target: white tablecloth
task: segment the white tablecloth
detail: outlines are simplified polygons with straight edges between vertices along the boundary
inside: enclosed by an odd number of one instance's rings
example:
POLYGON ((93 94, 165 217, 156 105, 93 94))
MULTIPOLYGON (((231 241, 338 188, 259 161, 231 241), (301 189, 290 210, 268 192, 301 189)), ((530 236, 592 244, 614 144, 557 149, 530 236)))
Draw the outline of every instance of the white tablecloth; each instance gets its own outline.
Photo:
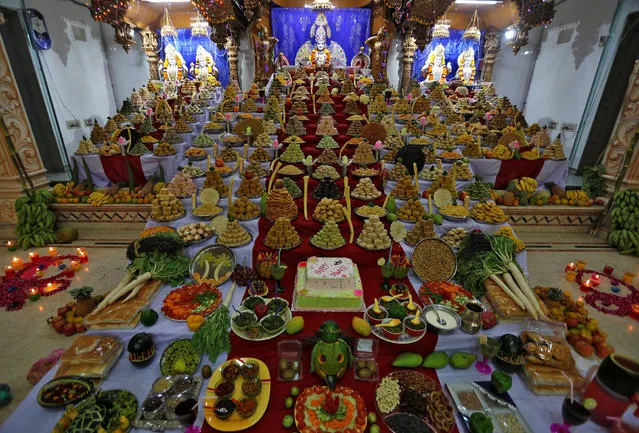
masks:
POLYGON ((82 161, 84 159, 91 174, 93 183, 97 187, 107 187, 112 185, 104 170, 99 154, 93 154, 91 155, 86 155, 82 156, 78 155, 72 155, 72 159, 73 159, 78 168, 78 181, 83 181, 87 179, 87 177, 84 165, 82 161))
MULTIPOLYGON (((552 182, 565 189, 568 178, 568 161, 560 161, 546 160, 541 170, 536 179, 540 188, 544 188, 544 184, 548 182, 552 182)), ((502 161, 497 159, 470 159, 470 166, 474 173, 482 177, 483 181, 494 184, 501 167, 502 161)))

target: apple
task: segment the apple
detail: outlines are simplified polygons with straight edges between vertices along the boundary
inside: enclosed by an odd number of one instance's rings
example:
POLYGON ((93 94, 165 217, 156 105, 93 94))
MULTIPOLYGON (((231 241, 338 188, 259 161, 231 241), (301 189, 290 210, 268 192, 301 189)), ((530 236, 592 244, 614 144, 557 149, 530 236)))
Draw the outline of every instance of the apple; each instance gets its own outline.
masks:
POLYGON ((76 329, 75 325, 71 323, 68 323, 64 325, 63 330, 63 334, 66 336, 71 336, 75 334, 76 333, 76 329))
POLYGON ((85 327, 83 323, 76 323, 75 326, 75 330, 77 333, 81 333, 86 332, 87 328, 85 327))
POLYGON ((605 358, 612 353, 614 353, 614 348, 608 344, 606 343, 600 343, 596 345, 596 355, 600 358, 605 358))
POLYGON ((577 328, 578 324, 577 320, 573 318, 574 319, 570 319, 566 320, 566 324, 569 329, 576 328, 577 328))
POLYGON ((569 334, 567 338, 568 343, 574 346, 580 341, 581 341, 581 337, 577 334, 569 334))
POLYGON ((63 329, 65 325, 64 319, 60 320, 55 320, 54 318, 54 321, 52 321, 51 325, 56 332, 61 333, 63 332, 63 329))
POLYGON ((600 344, 605 342, 607 338, 607 333, 602 330, 598 330, 592 333, 592 341, 594 345, 600 344))
POLYGON ((65 306, 63 307, 59 307, 57 311, 57 315, 60 316, 64 317, 69 310, 71 310, 67 307, 65 306))

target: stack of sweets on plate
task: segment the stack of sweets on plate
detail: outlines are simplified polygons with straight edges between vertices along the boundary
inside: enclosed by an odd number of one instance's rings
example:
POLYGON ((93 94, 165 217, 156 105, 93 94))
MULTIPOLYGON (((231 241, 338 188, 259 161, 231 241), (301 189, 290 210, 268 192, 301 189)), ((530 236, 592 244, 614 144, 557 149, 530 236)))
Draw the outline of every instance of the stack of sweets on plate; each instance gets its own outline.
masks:
POLYGON ((360 136, 362 131, 363 125, 361 121, 356 119, 356 120, 352 121, 347 131, 347 135, 353 136, 354 137, 358 137, 360 136))
POLYGON ((229 209, 229 215, 239 220, 245 220, 254 218, 260 215, 259 209, 257 205, 249 200, 247 196, 243 196, 238 199, 233 201, 229 209))
POLYGON ((203 133, 199 133, 193 142, 193 145, 197 147, 212 147, 215 142, 213 138, 203 133))
POLYGON ((227 197, 229 191, 228 186, 224 184, 223 180, 218 171, 217 171, 212 167, 206 172, 206 176, 203 188, 211 188, 215 189, 218 193, 220 197, 227 197))
POLYGON ((261 178, 266 176, 267 174, 266 169, 260 165, 259 161, 251 160, 249 164, 246 168, 247 172, 249 170, 253 173, 255 177, 261 178))
POLYGON ((247 113, 253 113, 258 111, 258 107, 254 100, 251 98, 247 98, 242 101, 241 106, 241 111, 247 113))
POLYGON ((176 130, 174 128, 170 128, 165 131, 161 140, 170 144, 175 144, 182 143, 183 141, 177 134, 176 130))
POLYGON ((170 192, 168 188, 162 188, 156 198, 152 202, 152 206, 151 215, 154 220, 159 221, 168 221, 180 217, 185 214, 184 207, 180 201, 174 194, 170 192))
POLYGON ((295 198, 302 196, 302 192, 298 185, 290 178, 286 177, 282 179, 284 184, 284 186, 292 197, 295 198))
POLYGON ((436 179, 443 173, 443 169, 438 167, 437 165, 431 165, 430 167, 426 167, 421 171, 419 175, 419 179, 424 180, 434 181, 436 179))
POLYGON ((451 195, 456 196, 457 192, 456 191, 456 186, 455 177, 451 175, 451 174, 444 170, 441 175, 436 178, 433 182, 429 190, 432 194, 438 189, 445 189, 449 191, 451 195))
POLYGON ((362 231, 357 239, 357 244, 366 249, 371 250, 379 250, 389 248, 391 245, 391 240, 383 224, 376 215, 373 215, 364 222, 363 230, 362 231))
POLYGON ((427 238, 431 238, 436 236, 435 234, 433 221, 429 219, 426 220, 421 217, 416 223, 414 228, 408 231, 406 238, 407 243, 411 245, 416 245, 420 241, 427 238))
POLYGON ((278 220, 279 218, 292 219, 296 218, 298 213, 298 209, 291 195, 284 185, 284 181, 280 179, 275 181, 272 189, 269 193, 267 199, 266 212, 266 216, 269 220, 274 221, 278 220))
POLYGON ((301 243, 301 239, 288 218, 278 218, 267 234, 264 243, 267 246, 274 249, 286 249, 294 247, 301 243))
POLYGON ((400 178, 392 192, 393 196, 398 199, 405 200, 419 198, 418 190, 416 186, 413 181, 413 179, 410 175, 406 175, 400 178))
POLYGON ((362 200, 373 200, 381 196, 382 194, 376 187, 370 178, 366 177, 360 179, 358 183, 351 193, 352 197, 362 200))
POLYGON ((295 115, 290 117, 288 122, 286 126, 286 134, 289 135, 299 136, 303 136, 307 134, 307 132, 301 120, 295 115))
POLYGON ((109 135, 114 133, 118 128, 118 126, 116 122, 111 118, 108 118, 108 119, 104 127, 104 129, 109 135))
POLYGON ((375 164, 376 160, 373 154, 373 150, 371 146, 368 142, 361 142, 357 147, 354 153, 353 158, 353 163, 361 165, 375 164))
POLYGON ((567 158, 564 153, 562 144, 559 135, 556 140, 550 145, 546 147, 543 153, 543 158, 553 160, 563 160, 567 158))
POLYGON ((227 247, 235 247, 246 244, 251 241, 251 236, 249 232, 241 226, 237 220, 232 220, 234 221, 229 222, 226 227, 218 237, 216 242, 227 247))
POLYGON ((264 189, 259 178, 253 175, 253 173, 249 171, 246 171, 244 177, 241 182, 236 193, 239 196, 246 196, 252 198, 261 197, 264 192, 264 189))
POLYGON ((168 185, 168 191, 175 195, 175 196, 179 198, 188 197, 197 192, 197 188, 195 184, 189 175, 185 173, 180 171, 173 178, 168 185))
POLYGON ((397 100, 393 105, 393 111, 397 114, 409 114, 411 111, 411 107, 407 99, 401 98, 402 99, 397 99, 397 100))
POLYGON ((76 154, 79 155, 97 154, 99 152, 97 147, 95 146, 91 140, 87 140, 86 137, 82 137, 84 138, 80 140, 78 150, 77 148, 76 154))
POLYGON ((322 153, 318 156, 317 161, 317 163, 324 164, 337 164, 338 162, 338 157, 336 153, 331 149, 326 149, 322 151, 322 153))
POLYGON ((334 125, 335 121, 331 116, 321 116, 316 129, 316 135, 329 135, 331 136, 338 135, 338 131, 334 125))
POLYGON ((469 180, 473 179, 473 175, 469 168, 469 164, 461 161, 456 161, 451 168, 451 175, 456 179, 465 180, 469 180))
POLYGON ((317 148, 324 149, 335 149, 339 147, 338 143, 330 136, 329 135, 325 135, 316 146, 317 148))
POLYGON ((401 161, 397 161, 393 167, 389 172, 388 175, 388 179, 394 181, 398 181, 407 174, 407 170, 406 168, 401 161))
POLYGON ((301 163, 304 159, 304 155, 302 151, 299 143, 290 143, 285 151, 281 153, 279 159, 284 162, 293 163, 301 163))
POLYGON ((370 103, 369 108, 369 113, 378 114, 382 114, 388 112, 388 107, 386 103, 384 95, 380 94, 376 96, 375 95, 374 101, 370 103))
POLYGON ((251 161, 266 162, 270 161, 271 158, 268 152, 262 147, 259 147, 253 151, 249 157, 250 162, 251 161))
POLYGON ((336 221, 327 221, 321 229, 311 238, 310 243, 315 246, 327 250, 333 250, 344 246, 346 242, 340 231, 336 221))

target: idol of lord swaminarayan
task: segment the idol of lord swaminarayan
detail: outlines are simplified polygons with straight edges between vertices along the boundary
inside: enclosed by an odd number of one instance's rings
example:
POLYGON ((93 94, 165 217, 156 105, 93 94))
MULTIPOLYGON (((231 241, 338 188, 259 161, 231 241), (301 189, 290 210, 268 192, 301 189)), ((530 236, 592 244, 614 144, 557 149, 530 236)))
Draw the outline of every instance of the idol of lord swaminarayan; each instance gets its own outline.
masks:
POLYGON ((475 76, 476 70, 475 66, 474 51, 472 47, 471 47, 461 53, 458 57, 458 67, 456 75, 457 79, 462 81, 464 85, 469 85, 474 84, 475 80, 475 76))
POLYGON ((196 62, 190 64, 190 74, 196 79, 204 83, 208 82, 210 78, 216 78, 218 75, 218 69, 212 55, 199 44, 196 53, 196 62))
POLYGON ((445 58, 445 49, 442 44, 438 44, 428 56, 425 64, 421 72, 424 77, 426 82, 434 82, 445 83, 449 72, 451 71, 451 66, 450 62, 446 63, 445 58))
POLYGON ((159 62, 158 68, 159 70, 159 75, 164 82, 173 82, 181 81, 187 74, 187 68, 183 57, 172 44, 168 43, 165 48, 165 56, 164 61, 159 62))
POLYGON ((310 35, 313 40, 308 40, 301 46, 296 55, 295 62, 298 65, 307 66, 316 69, 328 69, 329 67, 346 68, 346 57, 344 51, 341 46, 334 41, 329 42, 331 35, 331 31, 326 16, 321 11, 317 16, 310 30, 310 35))

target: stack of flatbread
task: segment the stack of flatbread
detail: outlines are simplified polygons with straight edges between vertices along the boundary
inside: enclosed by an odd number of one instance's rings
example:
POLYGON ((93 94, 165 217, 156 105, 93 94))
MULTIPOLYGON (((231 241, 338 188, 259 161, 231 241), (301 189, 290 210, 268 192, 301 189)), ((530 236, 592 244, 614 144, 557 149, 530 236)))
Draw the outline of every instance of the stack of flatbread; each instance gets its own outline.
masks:
POLYGON ((161 281, 152 279, 146 282, 135 297, 126 302, 122 302, 126 297, 125 295, 113 303, 107 306, 99 312, 91 313, 84 318, 84 324, 91 329, 130 329, 135 327, 139 320, 141 311, 146 308, 153 296, 161 285, 161 281))

